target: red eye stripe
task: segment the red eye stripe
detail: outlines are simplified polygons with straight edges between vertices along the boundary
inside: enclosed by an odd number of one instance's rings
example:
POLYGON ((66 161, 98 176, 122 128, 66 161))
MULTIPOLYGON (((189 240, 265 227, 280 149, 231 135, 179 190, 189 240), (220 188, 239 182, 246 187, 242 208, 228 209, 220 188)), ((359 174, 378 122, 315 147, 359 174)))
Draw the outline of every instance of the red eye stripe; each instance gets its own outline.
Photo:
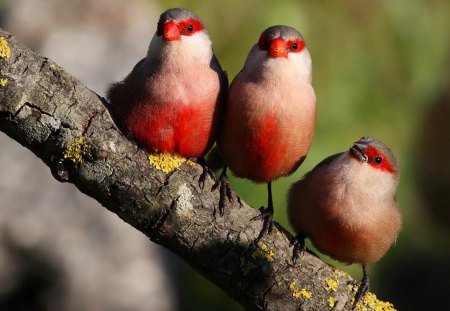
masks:
MULTIPOLYGON (((190 19, 183 21, 180 22, 176 24, 179 30, 181 35, 190 36, 194 34, 195 32, 200 31, 204 28, 202 23, 200 21, 193 19, 195 18, 190 18, 190 19), (188 31, 190 30, 188 29, 191 24, 192 26, 192 31, 188 31)), ((157 30, 156 35, 158 36, 162 36, 164 31, 164 27, 165 23, 164 22, 160 20, 157 25, 157 30)))
MULTIPOLYGON (((289 52, 293 52, 296 53, 300 52, 304 49, 305 45, 305 41, 298 39, 294 39, 296 40, 289 40, 286 45, 289 51, 289 52)), ((265 50, 266 51, 270 49, 271 40, 266 36, 261 36, 258 42, 258 45, 261 50, 265 50)))
POLYGON ((296 40, 289 40, 287 44, 287 46, 291 53, 292 52, 297 53, 301 52, 304 48, 305 47, 305 43, 304 41, 299 39, 294 39, 296 40))
POLYGON ((204 28, 202 23, 199 21, 193 18, 190 18, 190 19, 183 21, 179 22, 177 25, 180 30, 180 34, 182 35, 189 36, 193 35, 194 33, 200 31, 204 28), (192 24, 192 30, 189 29, 189 25, 190 27, 192 24))
POLYGON ((379 169, 383 171, 394 172, 395 170, 384 154, 376 150, 376 149, 369 145, 366 150, 366 155, 368 156, 369 160, 369 164, 373 167, 377 169, 379 169), (382 159, 381 163, 377 164, 375 159, 378 157, 382 159))

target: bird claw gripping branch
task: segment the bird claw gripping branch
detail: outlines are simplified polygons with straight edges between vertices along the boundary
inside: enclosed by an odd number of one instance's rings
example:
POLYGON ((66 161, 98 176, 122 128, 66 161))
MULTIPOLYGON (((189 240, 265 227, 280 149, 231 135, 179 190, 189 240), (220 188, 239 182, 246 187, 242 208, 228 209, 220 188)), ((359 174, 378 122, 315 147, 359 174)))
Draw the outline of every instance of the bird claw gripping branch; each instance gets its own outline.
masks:
POLYGON ((203 191, 207 177, 208 175, 211 179, 215 180, 215 175, 213 171, 208 167, 205 159, 203 158, 205 157, 200 157, 197 161, 197 162, 202 168, 202 172, 200 176, 199 177, 198 184, 199 182, 199 186, 203 191))
MULTIPOLYGON (((224 214, 224 212, 227 205, 227 200, 229 204, 232 204, 234 201, 233 195, 231 189, 229 185, 227 174, 226 173, 227 167, 226 165, 223 169, 221 174, 219 178, 213 186, 211 190, 214 191, 218 188, 219 188, 219 192, 220 196, 219 201, 219 213, 222 217, 224 214)), ((238 196, 238 201, 241 205, 240 201, 240 198, 238 196)))
POLYGON ((305 238, 307 237, 303 234, 300 233, 296 235, 292 241, 291 240, 290 246, 293 246, 293 251, 292 260, 295 265, 296 262, 300 257, 302 253, 306 251, 305 238))

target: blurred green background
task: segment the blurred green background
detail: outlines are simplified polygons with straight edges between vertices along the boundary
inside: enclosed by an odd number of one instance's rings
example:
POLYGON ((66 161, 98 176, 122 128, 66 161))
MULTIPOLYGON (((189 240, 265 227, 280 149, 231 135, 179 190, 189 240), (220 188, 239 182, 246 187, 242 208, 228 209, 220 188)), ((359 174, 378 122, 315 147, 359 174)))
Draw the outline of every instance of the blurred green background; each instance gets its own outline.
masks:
MULTIPOLYGON (((450 277, 450 180, 450 2, 446 0, 418 1, 397 0, 371 1, 348 0, 342 1, 242 1, 160 1, 166 7, 186 7, 197 13, 203 20, 212 38, 216 55, 232 80, 241 68, 251 47, 257 40, 262 30, 274 24, 284 24, 296 28, 303 34, 313 60, 313 84, 317 97, 318 113, 315 137, 310 153, 302 166, 292 176, 278 180, 273 184, 275 219, 292 232, 286 218, 286 193, 291 183, 297 180, 324 158, 348 148, 353 141, 363 135, 371 135, 385 142, 395 153, 401 165, 402 175, 397 197, 404 216, 404 226, 396 244, 381 261, 369 268, 372 289, 381 299, 391 301, 401 310, 449 310, 450 304, 446 298, 450 287, 444 276, 450 277)), ((211 287, 199 276, 189 273, 185 281, 195 281, 195 286, 183 287, 186 304, 180 304, 188 310, 241 310, 237 305, 224 305, 222 294, 211 287), (203 308, 198 305, 190 307, 188 301, 206 302, 203 308)), ((245 180, 232 178, 232 188, 252 206, 258 207, 266 204, 266 187, 245 180)), ((324 260, 348 272, 355 278, 361 278, 360 266, 344 266, 323 256, 324 260)))
MULTIPOLYGON (((372 289, 380 299, 391 301, 400 310, 449 310, 450 272, 450 0, 382 0, 302 1, 296 0, 276 1, 272 0, 228 1, 147 1, 154 6, 159 6, 162 12, 171 7, 186 7, 201 17, 212 39, 216 55, 229 76, 230 82, 241 68, 251 47, 265 28, 279 23, 295 27, 303 34, 313 60, 313 84, 317 98, 318 116, 314 142, 306 161, 292 176, 273 182, 275 219, 292 232, 286 218, 286 194, 289 186, 329 155, 346 150, 354 140, 364 135, 371 135, 386 143, 394 152, 401 165, 402 175, 397 197, 404 215, 404 226, 396 244, 383 259, 369 268, 372 289)), ((240 306, 178 259, 174 259, 174 266, 183 266, 175 283, 179 297, 179 310, 243 310, 240 306)), ((247 202, 256 208, 266 204, 266 185, 258 185, 242 179, 231 178, 232 188, 247 202)), ((345 266, 322 255, 324 260, 348 272, 358 280, 361 276, 360 266, 345 266)), ((149 21, 149 27, 155 28, 155 21, 149 21)))

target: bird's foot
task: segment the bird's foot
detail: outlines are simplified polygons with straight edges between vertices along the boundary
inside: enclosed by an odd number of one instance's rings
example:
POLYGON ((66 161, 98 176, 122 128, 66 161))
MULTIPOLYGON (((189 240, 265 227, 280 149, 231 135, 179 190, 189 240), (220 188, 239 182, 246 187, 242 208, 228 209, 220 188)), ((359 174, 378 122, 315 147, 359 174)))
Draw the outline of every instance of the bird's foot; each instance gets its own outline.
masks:
POLYGON ((215 176, 214 171, 211 170, 207 165, 206 160, 202 157, 197 160, 197 162, 200 166, 201 165, 203 170, 199 178, 198 182, 201 189, 203 190, 205 185, 205 182, 208 176, 214 180, 215 180, 215 176))
POLYGON ((366 294, 369 290, 370 289, 369 278, 365 268, 363 265, 363 272, 364 274, 359 286, 358 291, 355 296, 353 304, 353 310, 356 310, 357 308, 357 304, 364 298, 366 294))
POLYGON ((294 264, 295 264, 302 254, 302 253, 306 251, 305 238, 306 238, 304 234, 298 233, 295 238, 291 241, 290 246, 293 246, 293 251, 292 260, 294 264))
MULTIPOLYGON (((228 179, 226 172, 226 167, 225 167, 221 174, 219 178, 213 186, 211 190, 214 191, 218 188, 219 188, 220 197, 219 200, 219 213, 222 217, 224 215, 224 211, 227 205, 233 203, 234 199, 233 200, 233 195, 229 184, 228 179)), ((240 204, 240 200, 239 198, 239 202, 240 204)))
POLYGON ((262 229, 260 233, 255 241, 256 245, 266 234, 270 234, 272 233, 274 224, 273 219, 273 208, 269 207, 266 208, 262 207, 258 210, 260 210, 260 215, 253 217, 252 220, 264 220, 262 229))

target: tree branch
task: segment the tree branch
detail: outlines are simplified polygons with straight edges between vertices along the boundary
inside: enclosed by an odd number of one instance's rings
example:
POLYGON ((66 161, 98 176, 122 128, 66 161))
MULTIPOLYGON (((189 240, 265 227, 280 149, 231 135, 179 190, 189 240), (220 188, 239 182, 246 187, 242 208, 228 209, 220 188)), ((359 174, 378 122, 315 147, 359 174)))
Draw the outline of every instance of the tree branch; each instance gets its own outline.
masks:
POLYGON ((54 177, 61 181, 74 183, 82 192, 95 199, 122 219, 148 236, 151 240, 168 248, 242 304, 246 309, 259 310, 350 310, 355 287, 351 285, 353 281, 347 274, 336 270, 309 253, 304 253, 295 265, 292 261, 291 236, 279 225, 256 246, 254 242, 262 227, 262 221, 251 221, 260 212, 235 199, 222 218, 218 213, 219 190, 210 191, 215 181, 208 177, 203 190, 197 181, 203 169, 199 165, 186 162, 180 165, 179 169, 167 174, 151 165, 147 154, 121 134, 114 124, 108 111, 106 101, 91 91, 49 59, 38 55, 0 28, 0 36, 4 37, 0 47, 0 130, 29 149, 49 166, 54 177))

